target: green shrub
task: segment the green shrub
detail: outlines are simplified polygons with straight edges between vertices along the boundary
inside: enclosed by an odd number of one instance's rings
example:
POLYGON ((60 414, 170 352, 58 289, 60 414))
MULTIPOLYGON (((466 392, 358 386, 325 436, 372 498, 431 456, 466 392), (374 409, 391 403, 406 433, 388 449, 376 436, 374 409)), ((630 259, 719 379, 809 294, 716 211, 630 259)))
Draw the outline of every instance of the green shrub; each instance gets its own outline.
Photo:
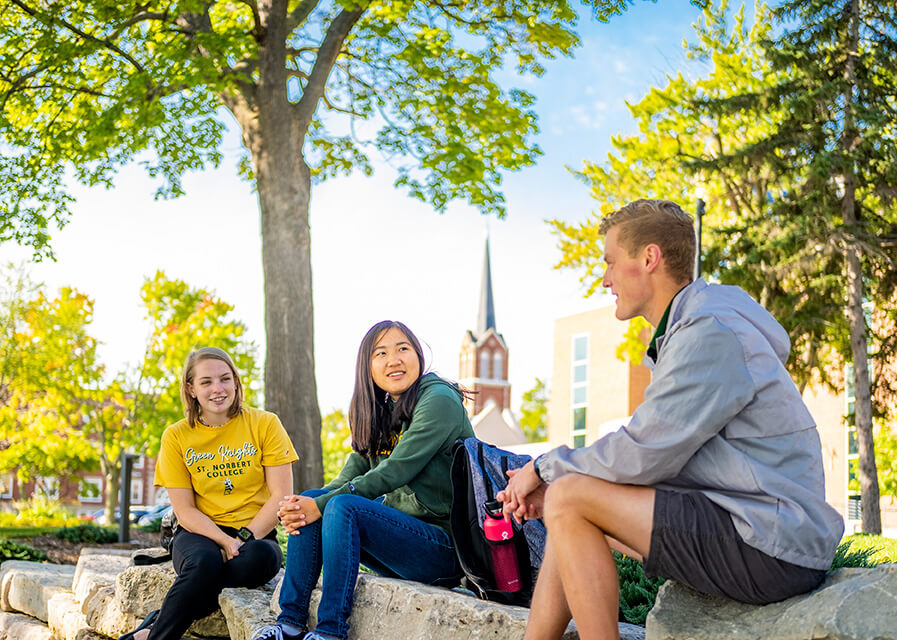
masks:
POLYGON ((837 549, 830 571, 846 567, 872 567, 879 564, 897 562, 897 540, 895 540, 872 534, 856 534, 843 538, 837 549))
POLYGON ((162 517, 158 517, 153 519, 150 524, 144 525, 136 526, 136 528, 142 531, 153 532, 161 532, 161 525, 162 517))
POLYGON ((20 543, 7 539, 0 539, 0 561, 13 560, 21 560, 37 562, 44 562, 48 560, 47 554, 43 551, 36 549, 28 544, 20 543))
POLYGON ((645 576, 641 562, 627 556, 614 552, 620 587, 620 611, 624 620, 629 623, 644 626, 649 611, 654 605, 659 587, 664 583, 664 579, 660 578, 649 579, 645 576))
POLYGON ((19 513, 13 516, 12 522, 7 522, 6 519, 0 520, 0 526, 33 526, 37 527, 56 526, 64 526, 78 520, 76 516, 57 501, 50 500, 44 496, 36 496, 36 497, 14 504, 19 513))
POLYGON ((113 543, 118 541, 118 533, 112 530, 92 524, 83 524, 75 526, 63 527, 56 532, 57 537, 72 543, 95 543, 104 544, 113 543))

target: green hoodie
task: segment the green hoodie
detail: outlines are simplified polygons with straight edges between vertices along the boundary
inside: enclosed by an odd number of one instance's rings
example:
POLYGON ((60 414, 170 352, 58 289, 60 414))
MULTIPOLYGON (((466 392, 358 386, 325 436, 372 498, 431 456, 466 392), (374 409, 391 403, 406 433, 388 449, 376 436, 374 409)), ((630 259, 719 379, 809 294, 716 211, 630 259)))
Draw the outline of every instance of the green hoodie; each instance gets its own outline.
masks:
POLYGON ((400 440, 389 455, 366 458, 353 451, 338 477, 323 488, 329 492, 314 499, 323 514, 327 502, 336 495, 351 494, 373 499, 384 495, 383 503, 448 531, 452 492, 450 477, 453 443, 460 438, 473 437, 474 433, 458 392, 448 383, 432 373, 422 376, 418 390, 418 400, 410 422, 402 426, 400 440))

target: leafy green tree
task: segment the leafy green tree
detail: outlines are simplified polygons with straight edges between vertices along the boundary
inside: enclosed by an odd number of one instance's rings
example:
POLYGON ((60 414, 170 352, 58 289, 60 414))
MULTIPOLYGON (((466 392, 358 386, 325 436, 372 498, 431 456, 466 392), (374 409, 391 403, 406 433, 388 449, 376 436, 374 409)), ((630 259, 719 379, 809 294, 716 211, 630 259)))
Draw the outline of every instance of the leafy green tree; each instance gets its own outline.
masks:
POLYGON ((0 360, 0 472, 15 471, 21 483, 34 480, 40 485, 44 478, 72 478, 81 472, 95 469, 98 462, 97 451, 83 435, 88 406, 77 390, 97 383, 104 371, 96 359, 96 340, 86 332, 92 317, 93 303, 85 296, 70 288, 61 288, 58 297, 50 299, 40 288, 30 283, 22 270, 9 269, 0 300, 0 352, 4 356, 0 360))
POLYGON ((880 491, 882 495, 889 496, 892 500, 897 497, 897 435, 891 426, 884 422, 880 423, 876 432, 874 441, 880 491))
MULTIPOLYGON (((3 0, 0 22, 0 132, 6 151, 0 161, 0 237, 33 246, 38 256, 49 253, 49 227, 64 224, 69 214, 68 175, 87 185, 110 185, 117 167, 138 157, 161 183, 158 197, 180 196, 184 172, 219 163, 224 109, 241 128, 246 154, 241 163, 241 174, 254 181, 259 197, 265 283, 267 352, 265 375, 266 407, 278 413, 304 457, 294 481, 297 487, 318 486, 321 480, 320 419, 314 374, 309 202, 312 183, 356 168, 371 173, 368 148, 386 152, 398 169, 397 185, 442 213, 453 198, 463 200, 487 213, 504 214, 500 172, 531 165, 540 151, 529 141, 537 129, 531 93, 502 89, 494 73, 508 62, 521 74, 542 74, 544 59, 571 53, 579 41, 573 30, 578 17, 568 0, 488 0, 466 3, 437 0, 124 0, 3 0)), ((630 0, 583 0, 603 20, 624 11, 630 0)))
POLYGON ((543 441, 547 438, 548 407, 547 409, 548 392, 545 382, 536 377, 535 385, 522 395, 520 426, 529 443, 543 441))
POLYGON ((342 410, 336 409, 323 417, 322 422, 321 438, 324 466, 324 484, 332 481, 342 469, 351 451, 351 434, 346 414, 342 410))
POLYGON ((161 272, 147 279, 140 291, 150 328, 142 365, 133 373, 122 372, 111 381, 104 380, 105 371, 96 356, 97 340, 89 335, 93 302, 70 288, 62 288, 58 298, 50 300, 20 272, 9 277, 0 308, 0 326, 4 327, 0 348, 4 357, 0 367, 0 471, 16 470, 22 481, 44 476, 71 478, 83 471, 101 470, 106 480, 105 510, 110 522, 119 496, 122 450, 156 456, 164 428, 184 416, 179 394, 180 374, 188 352, 202 346, 220 346, 230 354, 238 367, 249 405, 257 400, 255 346, 244 338, 245 325, 228 317, 233 307, 208 292, 168 278, 161 272))
POLYGON ((192 287, 182 280, 170 279, 160 270, 151 278, 146 279, 141 289, 141 298, 149 328, 146 346, 140 366, 133 372, 121 373, 111 385, 96 389, 90 423, 92 431, 102 444, 100 461, 107 488, 106 501, 107 519, 115 510, 121 478, 121 454, 123 450, 157 456, 160 446, 162 433, 167 426, 183 418, 184 412, 180 396, 180 378, 187 355, 195 349, 206 346, 215 346, 223 349, 231 356, 240 374, 247 404, 255 405, 258 398, 257 386, 258 370, 255 360, 255 345, 244 337, 246 328, 243 323, 230 317, 233 307, 207 290, 192 287))
MULTIPOLYGON (((661 198, 676 201, 687 209, 696 210, 698 193, 707 201, 704 239, 705 271, 724 282, 740 284, 782 320, 800 354, 807 350, 804 346, 821 342, 817 330, 826 323, 808 323, 805 318, 817 316, 816 296, 806 294, 807 278, 773 272, 769 265, 781 266, 785 252, 794 248, 781 241, 797 227, 786 220, 775 220, 782 232, 755 232, 754 218, 762 216, 768 193, 788 188, 769 168, 748 158, 710 172, 703 165, 773 131, 782 117, 774 108, 761 115, 709 109, 701 100, 723 100, 765 88, 775 79, 761 45, 771 30, 766 8, 758 5, 751 21, 746 19, 743 8, 732 16, 725 1, 716 6, 708 5, 696 25, 694 38, 684 44, 694 78, 681 72, 668 78, 664 86, 652 89, 639 101, 628 106, 639 131, 634 135, 612 137, 612 150, 603 163, 587 161, 578 173, 600 205, 599 210, 582 223, 572 224, 559 220, 550 221, 563 256, 557 267, 578 269, 589 296, 601 288, 603 244, 597 230, 602 216, 637 198, 661 198)), ((640 363, 651 334, 643 320, 632 321, 617 355, 640 363)), ((797 358, 790 363, 792 373, 803 384, 819 366, 820 359, 797 358)))

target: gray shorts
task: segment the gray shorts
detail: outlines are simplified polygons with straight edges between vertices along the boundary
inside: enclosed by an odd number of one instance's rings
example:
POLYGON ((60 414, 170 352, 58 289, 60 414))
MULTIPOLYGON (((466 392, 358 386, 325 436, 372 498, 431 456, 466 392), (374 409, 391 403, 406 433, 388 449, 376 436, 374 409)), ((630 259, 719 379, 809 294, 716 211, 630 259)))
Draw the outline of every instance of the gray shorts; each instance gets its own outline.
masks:
POLYGON ((645 574, 650 578, 661 577, 677 581, 704 593, 752 604, 764 604, 777 601, 812 590, 824 580, 827 571, 802 567, 774 558, 746 544, 737 532, 729 514, 699 491, 683 492, 657 490, 649 554, 644 563, 645 574))

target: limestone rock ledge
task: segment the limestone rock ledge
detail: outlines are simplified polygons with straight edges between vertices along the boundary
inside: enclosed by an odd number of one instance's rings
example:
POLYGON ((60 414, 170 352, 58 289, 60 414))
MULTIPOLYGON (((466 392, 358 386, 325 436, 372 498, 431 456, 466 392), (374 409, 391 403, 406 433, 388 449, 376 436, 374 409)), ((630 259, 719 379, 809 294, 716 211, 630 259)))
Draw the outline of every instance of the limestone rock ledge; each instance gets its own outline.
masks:
POLYGON ((125 550, 107 550, 96 548, 83 548, 80 554, 74 574, 71 588, 76 600, 81 603, 86 603, 97 589, 104 586, 114 585, 118 575, 128 567, 130 562, 131 551, 125 550))
POLYGON ((24 561, 10 560, 0 564, 0 607, 5 611, 17 611, 46 622, 48 618, 47 601, 57 593, 70 591, 75 570, 75 566, 46 564, 24 561))
POLYGON ((646 640, 786 640, 897 640, 897 624, 894 619, 897 608, 897 563, 872 568, 844 569, 833 572, 820 587, 813 592, 764 606, 753 606, 705 596, 675 582, 667 582, 661 588, 655 605, 648 616, 646 640))
POLYGON ((0 613, 0 640, 54 640, 54 637, 47 625, 29 616, 15 613, 5 613, 0 613))
MULTIPOLYGON (((523 637, 529 611, 525 608, 499 605, 481 600, 457 591, 368 574, 360 574, 356 585, 353 612, 349 620, 350 627, 348 640, 383 637, 400 638, 404 640, 515 640, 523 637)), ((621 640, 644 640, 644 629, 634 625, 620 624, 621 640)), ((320 597, 320 585, 312 594, 310 623, 313 627, 316 622, 315 613, 320 597)), ((563 636, 564 640, 573 640, 579 637, 572 622, 563 636)), ((251 636, 252 628, 232 635, 234 639, 244 640, 251 636)), ((275 616, 278 612, 279 587, 272 601, 271 607, 275 616)))

